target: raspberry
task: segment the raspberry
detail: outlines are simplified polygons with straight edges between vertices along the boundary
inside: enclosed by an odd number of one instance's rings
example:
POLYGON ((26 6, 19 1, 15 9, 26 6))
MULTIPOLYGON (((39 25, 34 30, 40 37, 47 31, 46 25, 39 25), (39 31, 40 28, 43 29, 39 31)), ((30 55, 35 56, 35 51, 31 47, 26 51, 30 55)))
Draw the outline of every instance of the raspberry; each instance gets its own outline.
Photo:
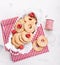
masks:
POLYGON ((30 18, 31 17, 34 17, 35 19, 35 14, 33 12, 29 13, 30 18))
POLYGON ((16 30, 12 30, 12 34, 14 34, 18 32, 16 30))
POLYGON ((21 28, 22 26, 23 25, 19 24, 18 23, 17 28, 21 28))
POLYGON ((22 45, 21 44, 19 48, 22 49, 25 47, 22 45))
POLYGON ((26 34, 26 37, 29 38, 30 38, 30 34, 26 34))

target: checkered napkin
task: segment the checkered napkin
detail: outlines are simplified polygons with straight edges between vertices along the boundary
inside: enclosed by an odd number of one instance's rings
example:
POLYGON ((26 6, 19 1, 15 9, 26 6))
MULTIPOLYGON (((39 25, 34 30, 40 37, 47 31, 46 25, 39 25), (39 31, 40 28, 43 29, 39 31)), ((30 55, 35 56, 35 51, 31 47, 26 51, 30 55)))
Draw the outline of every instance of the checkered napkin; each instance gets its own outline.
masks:
MULTIPOLYGON (((2 32, 4 43, 5 44, 9 41, 9 37, 14 24, 15 24, 16 21, 18 17, 14 17, 16 18, 11 18, 6 20, 2 20, 1 22, 2 32)), ((23 54, 16 52, 15 52, 11 50, 5 49, 8 50, 11 55, 12 61, 16 62, 17 61, 30 57, 35 56, 39 54, 45 53, 48 52, 48 46, 46 46, 43 50, 38 52, 33 49, 29 52, 24 54, 23 54)), ((44 35, 43 29, 41 23, 40 25, 37 29, 37 30, 32 40, 32 42, 37 39, 38 36, 43 35, 44 35)))

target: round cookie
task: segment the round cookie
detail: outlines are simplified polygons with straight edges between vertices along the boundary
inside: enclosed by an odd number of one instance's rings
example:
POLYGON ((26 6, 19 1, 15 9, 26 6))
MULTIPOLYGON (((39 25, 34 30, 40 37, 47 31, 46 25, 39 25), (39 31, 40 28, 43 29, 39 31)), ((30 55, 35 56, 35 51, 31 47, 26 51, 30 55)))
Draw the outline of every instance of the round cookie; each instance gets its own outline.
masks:
POLYGON ((20 39, 21 33, 16 33, 15 36, 15 40, 17 44, 22 45, 24 44, 20 41, 20 39))
POLYGON ((12 36, 11 41, 11 42, 17 49, 19 47, 19 43, 18 45, 15 40, 15 36, 12 36))
POLYGON ((30 32, 30 33, 34 32, 36 28, 35 24, 32 24, 28 22, 24 24, 24 28, 26 32, 30 32))
POLYGON ((17 32, 22 32, 24 30, 23 25, 22 23, 18 22, 16 22, 14 27, 17 32))
POLYGON ((19 38, 20 34, 21 33, 17 33, 13 35, 11 41, 13 45, 17 48, 21 45, 23 45, 23 44, 20 40, 19 38))
POLYGON ((34 18, 36 20, 35 24, 37 24, 37 20, 36 16, 34 12, 30 12, 28 15, 32 18, 34 18))
POLYGON ((21 34, 23 40, 26 42, 30 42, 32 40, 33 34, 32 33, 24 32, 26 31, 22 32, 22 36, 21 34))
POLYGON ((41 35, 41 36, 37 38, 37 42, 39 46, 43 47, 47 46, 48 42, 47 38, 43 35, 41 35))
POLYGON ((20 35, 20 41, 23 43, 27 43, 27 42, 23 40, 22 35, 20 35))
POLYGON ((36 24, 37 22, 38 21, 34 18, 29 16, 30 15, 25 15, 24 18, 25 22, 31 22, 32 24, 36 24))
POLYGON ((44 48, 42 47, 41 47, 38 45, 36 39, 33 43, 33 49, 36 51, 40 51, 44 48))

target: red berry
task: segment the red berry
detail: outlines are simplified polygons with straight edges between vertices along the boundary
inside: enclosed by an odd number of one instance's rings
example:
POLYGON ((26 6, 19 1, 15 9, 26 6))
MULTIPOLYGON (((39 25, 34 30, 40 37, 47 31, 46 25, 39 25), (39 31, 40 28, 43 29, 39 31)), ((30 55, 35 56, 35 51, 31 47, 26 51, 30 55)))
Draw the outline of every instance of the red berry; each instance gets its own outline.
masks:
POLYGON ((22 45, 21 44, 19 48, 22 49, 25 47, 22 45))
POLYGON ((30 38, 30 34, 26 34, 26 37, 29 38, 30 38))
POLYGON ((22 26, 23 25, 19 24, 18 23, 17 28, 21 28, 22 26))
POLYGON ((14 34, 18 32, 16 30, 12 30, 12 34, 14 34))
POLYGON ((30 18, 31 17, 34 17, 35 19, 35 14, 33 12, 29 13, 30 18))

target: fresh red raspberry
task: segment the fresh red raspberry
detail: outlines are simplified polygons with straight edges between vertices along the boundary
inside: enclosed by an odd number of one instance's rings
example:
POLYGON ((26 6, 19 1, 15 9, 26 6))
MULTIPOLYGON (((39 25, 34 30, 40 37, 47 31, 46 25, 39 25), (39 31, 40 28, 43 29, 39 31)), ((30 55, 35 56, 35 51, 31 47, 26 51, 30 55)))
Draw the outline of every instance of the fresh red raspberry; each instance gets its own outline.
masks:
POLYGON ((20 44, 19 49, 23 49, 24 47, 25 46, 21 45, 20 44))
POLYGON ((12 30, 12 34, 14 34, 18 32, 16 30, 12 30))
POLYGON ((22 26, 23 25, 19 24, 18 23, 17 28, 21 28, 22 26))
POLYGON ((30 34, 26 34, 26 37, 29 38, 30 38, 30 34))
POLYGON ((28 14, 30 17, 34 17, 35 19, 35 14, 32 12, 28 14))

